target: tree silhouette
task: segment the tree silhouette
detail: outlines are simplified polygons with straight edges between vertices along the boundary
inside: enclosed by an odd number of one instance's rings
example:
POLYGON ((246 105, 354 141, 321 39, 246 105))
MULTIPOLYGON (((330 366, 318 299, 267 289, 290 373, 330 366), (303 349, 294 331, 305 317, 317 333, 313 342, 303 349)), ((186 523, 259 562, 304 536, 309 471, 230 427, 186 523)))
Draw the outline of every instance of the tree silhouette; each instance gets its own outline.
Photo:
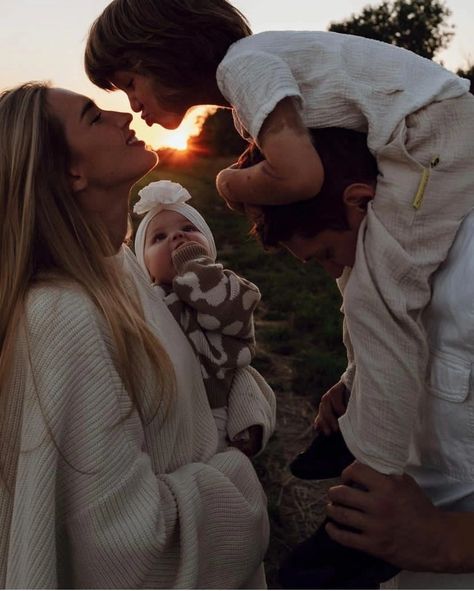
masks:
POLYGON ((359 15, 353 15, 348 19, 338 23, 331 23, 328 30, 332 31, 356 35, 378 40, 411 50, 421 56, 432 59, 438 51, 447 47, 454 33, 454 26, 446 22, 452 13, 441 0, 395 0, 391 2, 385 1, 378 5, 365 7, 359 15))
POLYGON ((189 149, 195 152, 210 156, 221 155, 219 156, 237 155, 241 153, 248 144, 238 133, 235 129, 230 109, 217 109, 215 113, 206 116, 202 126, 200 134, 189 139, 188 144, 189 149))
POLYGON ((474 64, 472 64, 464 70, 462 69, 458 69, 456 73, 460 76, 469 80, 470 80, 470 92, 474 94, 474 64))

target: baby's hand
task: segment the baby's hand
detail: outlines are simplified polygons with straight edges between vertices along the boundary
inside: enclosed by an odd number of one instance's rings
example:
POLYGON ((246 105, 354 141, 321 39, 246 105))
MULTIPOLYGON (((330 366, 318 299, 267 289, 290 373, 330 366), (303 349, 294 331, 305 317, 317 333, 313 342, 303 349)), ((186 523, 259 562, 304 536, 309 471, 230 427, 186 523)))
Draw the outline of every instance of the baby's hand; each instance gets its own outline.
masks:
POLYGON ((253 425, 246 430, 248 436, 244 439, 235 439, 230 442, 230 446, 235 447, 244 453, 246 456, 251 457, 258 453, 260 450, 262 445, 263 431, 262 427, 259 425, 253 425))
POLYGON ((185 249, 189 249, 196 252, 196 254, 210 256, 208 250, 203 244, 193 241, 186 240, 181 243, 179 243, 173 251, 173 255, 179 251, 181 251, 185 249))
POLYGON ((327 436, 339 430, 338 418, 345 413, 350 393, 342 382, 340 381, 325 393, 321 399, 317 416, 314 422, 314 428, 327 436))

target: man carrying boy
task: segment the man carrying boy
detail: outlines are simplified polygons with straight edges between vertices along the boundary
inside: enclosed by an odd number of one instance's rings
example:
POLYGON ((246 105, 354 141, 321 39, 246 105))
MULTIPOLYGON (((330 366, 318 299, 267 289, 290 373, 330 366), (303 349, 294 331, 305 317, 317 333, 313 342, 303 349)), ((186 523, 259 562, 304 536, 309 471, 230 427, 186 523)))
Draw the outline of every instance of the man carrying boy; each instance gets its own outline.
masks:
MULTIPOLYGON (((328 521, 327 530, 333 539, 359 550, 367 550, 405 569, 443 573, 464 573, 474 571, 474 557, 466 541, 474 529, 474 466, 472 459, 474 440, 469 418, 474 411, 473 396, 468 393, 469 371, 474 355, 474 345, 468 337, 472 328, 465 303, 472 301, 474 284, 462 279, 474 273, 474 213, 466 218, 459 231, 446 263, 435 277, 433 298, 423 318, 430 354, 428 375, 421 376, 424 391, 411 445, 407 472, 413 476, 436 507, 432 505, 410 476, 384 476, 357 462, 343 472, 344 485, 331 488, 328 513, 331 518, 354 529, 345 530, 328 521), (347 485, 354 481, 361 487, 357 490, 347 485), (449 508, 449 512, 441 511, 437 507, 449 508), (383 509, 390 504, 392 512, 383 509)), ((284 246, 302 261, 314 259, 331 275, 337 279, 345 300, 345 289, 357 264, 369 211, 376 193, 377 169, 375 161, 367 149, 365 135, 342 129, 310 130, 314 144, 322 160, 325 172, 325 181, 319 194, 309 201, 283 206, 265 206, 251 210, 255 233, 266 248, 284 246)), ((344 552, 324 541, 319 531, 314 537, 298 547, 282 571, 284 582, 299 588, 375 588, 380 572, 391 573, 381 560, 371 572, 363 552, 344 552)), ((316 425, 326 436, 338 430, 338 418, 345 412, 347 402, 341 394, 343 384, 351 385, 350 379, 358 368, 351 362, 342 382, 330 389, 320 407, 316 425)), ((472 576, 402 572, 398 583, 407 587, 472 587, 472 576)), ((254 148, 243 155, 238 164, 242 167, 254 164, 263 157, 254 148)), ((354 352, 348 350, 349 361, 354 360, 354 352)))

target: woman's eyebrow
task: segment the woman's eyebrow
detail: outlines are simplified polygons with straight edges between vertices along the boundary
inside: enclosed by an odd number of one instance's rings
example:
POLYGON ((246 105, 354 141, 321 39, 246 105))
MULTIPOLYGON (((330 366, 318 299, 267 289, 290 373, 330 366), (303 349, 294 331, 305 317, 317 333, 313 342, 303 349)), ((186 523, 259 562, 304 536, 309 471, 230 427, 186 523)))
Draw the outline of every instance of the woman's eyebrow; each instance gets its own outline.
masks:
POLYGON ((96 108, 95 102, 89 99, 85 103, 82 108, 80 114, 80 122, 87 113, 89 111, 94 108, 96 108))

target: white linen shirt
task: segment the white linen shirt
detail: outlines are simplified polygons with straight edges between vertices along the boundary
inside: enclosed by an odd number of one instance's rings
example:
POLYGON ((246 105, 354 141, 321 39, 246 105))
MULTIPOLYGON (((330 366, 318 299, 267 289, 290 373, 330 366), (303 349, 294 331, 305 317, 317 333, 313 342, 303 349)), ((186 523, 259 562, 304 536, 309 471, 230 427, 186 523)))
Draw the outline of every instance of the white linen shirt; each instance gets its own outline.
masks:
MULTIPOLYGON (((474 213, 470 213, 461 225, 447 259, 434 278, 432 301, 424 316, 430 347, 429 371, 426 381, 426 396, 421 407, 411 447, 410 459, 406 472, 411 474, 436 505, 452 511, 474 512, 474 318, 474 213)), ((381 588, 436 589, 474 588, 474 574, 426 573, 403 571, 394 579, 381 588)))
POLYGON ((270 31, 246 37, 232 44, 217 70, 217 81, 220 91, 233 108, 236 128, 243 137, 257 139, 263 122, 284 97, 294 97, 304 123, 307 127, 340 127, 368 133, 368 147, 375 152, 386 144, 398 124, 409 114, 433 102, 457 97, 469 91, 469 83, 435 63, 402 48, 356 36, 320 31, 270 31))

